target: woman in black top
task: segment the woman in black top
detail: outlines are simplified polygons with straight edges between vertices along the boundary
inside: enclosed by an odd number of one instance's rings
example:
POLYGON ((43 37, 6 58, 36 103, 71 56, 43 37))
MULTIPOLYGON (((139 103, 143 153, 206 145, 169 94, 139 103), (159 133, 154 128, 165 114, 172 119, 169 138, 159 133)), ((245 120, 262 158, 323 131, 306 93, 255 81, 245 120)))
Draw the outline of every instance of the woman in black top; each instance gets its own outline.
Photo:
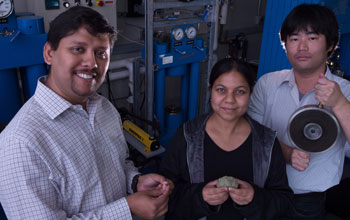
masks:
POLYGON ((174 182, 175 187, 169 201, 169 207, 165 219, 213 219, 217 220, 224 219, 280 219, 289 215, 292 206, 291 193, 286 176, 285 165, 278 140, 275 132, 261 125, 249 117, 246 113, 254 81, 254 73, 245 62, 226 58, 214 65, 209 81, 211 97, 210 102, 212 111, 184 124, 177 132, 169 145, 161 163, 159 172, 174 182), (238 188, 224 187, 216 187, 218 179, 223 176, 232 176, 236 178, 238 183, 238 188))

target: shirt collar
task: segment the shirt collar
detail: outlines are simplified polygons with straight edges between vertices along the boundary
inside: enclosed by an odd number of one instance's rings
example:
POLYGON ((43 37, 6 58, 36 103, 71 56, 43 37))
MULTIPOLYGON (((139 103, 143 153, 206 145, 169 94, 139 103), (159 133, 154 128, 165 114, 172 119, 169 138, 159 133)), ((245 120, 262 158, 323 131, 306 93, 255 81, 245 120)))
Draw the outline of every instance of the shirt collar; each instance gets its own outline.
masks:
POLYGON ((296 85, 294 73, 293 69, 292 68, 289 72, 289 74, 285 75, 282 79, 282 80, 281 84, 285 82, 288 82, 290 87, 292 87, 296 85))
POLYGON ((327 71, 326 69, 325 77, 330 80, 332 80, 334 78, 334 74, 330 71, 329 67, 327 65, 327 71))
MULTIPOLYGON (((44 84, 47 80, 47 76, 44 76, 39 78, 36 90, 34 96, 34 98, 48 115, 51 119, 55 119, 57 117, 62 113, 73 106, 72 104, 60 96, 44 84)), ((95 104, 97 99, 98 99, 97 95, 95 95, 88 99, 87 105, 90 105, 95 104)))
MULTIPOLYGON (((292 69, 290 70, 289 70, 288 74, 283 75, 283 77, 281 77, 280 85, 284 83, 287 83, 288 82, 290 87, 292 87, 296 85, 294 73, 293 69, 292 69)), ((333 75, 330 70, 328 66, 325 68, 327 68, 326 70, 325 77, 328 79, 332 79, 333 77, 333 75)))

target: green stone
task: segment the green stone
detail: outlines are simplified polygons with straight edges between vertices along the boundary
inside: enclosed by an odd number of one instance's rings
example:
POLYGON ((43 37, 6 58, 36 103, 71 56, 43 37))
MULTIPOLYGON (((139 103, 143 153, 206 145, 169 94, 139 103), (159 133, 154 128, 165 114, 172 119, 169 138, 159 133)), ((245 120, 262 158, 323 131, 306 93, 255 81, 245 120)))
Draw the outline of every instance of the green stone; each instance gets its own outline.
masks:
POLYGON ((238 184, 235 178, 230 176, 224 176, 220 178, 219 178, 218 182, 216 186, 219 187, 227 187, 238 188, 238 184))

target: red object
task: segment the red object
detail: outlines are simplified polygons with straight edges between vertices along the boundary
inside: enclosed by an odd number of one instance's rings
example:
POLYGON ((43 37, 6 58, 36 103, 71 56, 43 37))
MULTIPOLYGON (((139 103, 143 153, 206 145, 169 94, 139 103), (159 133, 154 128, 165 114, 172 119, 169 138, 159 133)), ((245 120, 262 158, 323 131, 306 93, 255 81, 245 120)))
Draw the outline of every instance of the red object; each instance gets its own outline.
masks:
POLYGON ((102 7, 103 5, 104 7, 104 2, 103 1, 99 1, 98 4, 98 6, 102 7))

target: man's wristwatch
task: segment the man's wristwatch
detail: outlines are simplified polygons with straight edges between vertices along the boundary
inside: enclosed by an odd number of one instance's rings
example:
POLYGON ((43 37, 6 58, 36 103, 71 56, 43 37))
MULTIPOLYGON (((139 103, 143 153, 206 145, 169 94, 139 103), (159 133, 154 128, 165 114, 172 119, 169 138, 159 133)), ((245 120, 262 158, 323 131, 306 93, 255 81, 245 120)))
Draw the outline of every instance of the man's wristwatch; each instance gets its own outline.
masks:
POLYGON ((137 187, 139 178, 141 175, 142 174, 138 174, 134 176, 132 182, 131 187, 134 193, 138 192, 137 191, 137 187))

